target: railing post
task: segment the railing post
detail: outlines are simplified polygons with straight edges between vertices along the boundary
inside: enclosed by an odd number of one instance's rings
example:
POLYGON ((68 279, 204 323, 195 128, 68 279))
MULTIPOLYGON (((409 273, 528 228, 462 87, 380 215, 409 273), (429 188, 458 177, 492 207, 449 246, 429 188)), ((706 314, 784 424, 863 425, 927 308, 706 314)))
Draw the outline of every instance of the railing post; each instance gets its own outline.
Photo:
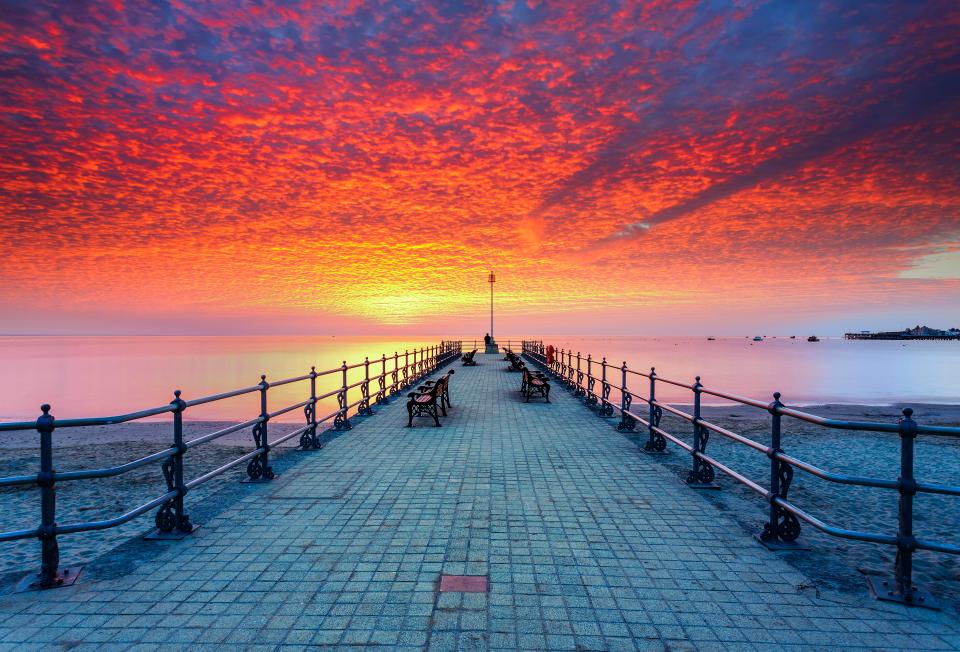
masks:
POLYGON ((300 444, 300 450, 318 450, 322 448, 322 444, 317 435, 316 406, 317 405, 316 390, 316 380, 317 374, 315 370, 315 366, 312 366, 310 373, 310 396, 309 401, 304 408, 304 415, 306 423, 310 428, 301 434, 299 442, 300 444))
POLYGON ((272 480, 277 477, 273 472, 269 464, 269 451, 268 428, 269 414, 267 404, 267 392, 270 386, 265 379, 265 375, 261 375, 260 390, 260 405, 261 409, 260 420, 253 427, 252 432, 256 449, 262 449, 261 453, 250 460, 247 467, 248 478, 245 482, 262 482, 272 480))
POLYGON ((912 418, 913 411, 910 407, 902 410, 903 417, 899 421, 900 455, 900 475, 898 479, 898 490, 899 494, 898 513, 897 551, 895 563, 895 576, 892 590, 888 582, 876 578, 870 580, 871 588, 878 599, 899 602, 911 605, 938 608, 934 599, 923 590, 913 585, 912 578, 912 557, 917 545, 913 532, 913 500, 917 490, 917 485, 914 475, 914 443, 917 436, 917 424, 912 418))
POLYGON ((583 373, 581 369, 581 354, 578 350, 577 355, 577 363, 576 372, 577 376, 576 385, 576 392, 577 396, 585 396, 585 392, 582 381, 583 381, 583 373))
POLYGON ((381 373, 378 378, 378 390, 376 399, 378 404, 384 404, 388 403, 386 387, 386 358, 385 354, 382 354, 381 361, 381 373))
POLYGON ((55 472, 53 466, 52 434, 55 428, 55 418, 49 414, 50 404, 43 404, 41 407, 42 415, 36 419, 36 428, 40 436, 40 469, 36 479, 41 491, 41 523, 36 532, 41 544, 41 572, 25 576, 16 587, 15 592, 53 588, 74 584, 81 568, 60 569, 59 549, 57 540, 55 472))
POLYGON ((618 431, 634 432, 636 421, 633 417, 627 414, 630 409, 632 401, 632 396, 628 390, 627 383, 627 364, 624 360, 621 367, 621 419, 617 426, 618 431))
POLYGON ((666 453, 666 439, 654 430, 659 427, 662 416, 662 409, 654 404, 656 400, 656 378, 655 367, 651 367, 649 376, 650 380, 650 384, 648 401, 649 405, 648 426, 648 440, 644 446, 644 452, 650 454, 662 454, 666 453))
POLYGON ((347 415, 348 408, 347 393, 348 395, 347 384, 347 365, 344 359, 341 369, 342 380, 341 389, 338 391, 337 396, 339 410, 334 419, 334 429, 338 431, 349 430, 352 426, 347 415))
POLYGON ((785 405, 780 401, 781 393, 776 391, 773 395, 774 400, 767 407, 771 415, 771 443, 768 455, 770 462, 770 490, 768 520, 758 538, 766 546, 771 549, 795 549, 799 547, 793 543, 799 536, 801 528, 798 518, 793 514, 781 508, 776 502, 778 498, 786 500, 793 476, 793 467, 779 460, 777 455, 782 453, 782 416, 778 410, 785 405))
POLYGON ((38 476, 38 483, 41 488, 41 526, 38 533, 41 541, 41 567, 39 584, 40 588, 49 588, 58 584, 59 558, 59 550, 56 534, 56 492, 53 462, 52 435, 55 428, 55 418, 49 414, 50 405, 44 403, 41 407, 42 414, 37 420, 37 429, 40 435, 40 472, 38 476))
POLYGON ((167 485, 167 492, 176 491, 178 495, 162 504, 155 516, 156 531, 145 536, 148 539, 179 539, 193 531, 194 527, 184 509, 184 498, 187 492, 183 477, 183 456, 186 450, 183 440, 183 413, 187 403, 182 399, 180 390, 175 390, 175 399, 170 403, 174 407, 173 416, 173 448, 177 450, 164 461, 161 468, 167 485), (175 528, 178 532, 174 533, 175 528))
POLYGON ((369 364, 370 366, 369 358, 365 356, 364 363, 364 381, 361 387, 362 400, 361 401, 358 412, 368 416, 375 414, 370 403, 369 383, 370 385, 369 364))
POLYGON ((57 585, 59 573, 59 550, 56 534, 56 492, 53 462, 52 435, 55 428, 55 418, 49 414, 50 405, 45 404, 41 406, 42 415, 37 419, 37 429, 40 435, 40 472, 37 478, 41 488, 41 526, 38 534, 41 541, 42 558, 39 584, 40 588, 50 588, 57 585))
POLYGON ((604 355, 601 364, 602 371, 601 384, 601 401, 598 413, 599 417, 612 417, 614 410, 612 404, 610 404, 609 399, 612 388, 607 379, 607 363, 604 355))
POLYGON ((390 394, 392 395, 396 394, 399 388, 399 358, 398 353, 399 352, 395 351, 394 360, 394 366, 391 372, 391 383, 390 394))
POLYGON ((592 355, 588 353, 587 360, 587 371, 586 375, 587 379, 587 386, 584 393, 586 405, 591 408, 597 404, 597 398, 594 392, 595 380, 592 374, 592 355))
POLYGON ((405 348, 405 365, 402 372, 402 380, 401 387, 405 388, 409 386, 409 350, 405 348))
POLYGON ((691 454, 691 468, 686 481, 689 487, 702 489, 706 488, 713 489, 720 487, 712 483, 716 473, 711 465, 700 458, 698 454, 705 454, 705 450, 709 437, 710 431, 701 424, 701 392, 702 386, 699 375, 697 376, 692 390, 694 394, 693 435, 693 450, 691 454))

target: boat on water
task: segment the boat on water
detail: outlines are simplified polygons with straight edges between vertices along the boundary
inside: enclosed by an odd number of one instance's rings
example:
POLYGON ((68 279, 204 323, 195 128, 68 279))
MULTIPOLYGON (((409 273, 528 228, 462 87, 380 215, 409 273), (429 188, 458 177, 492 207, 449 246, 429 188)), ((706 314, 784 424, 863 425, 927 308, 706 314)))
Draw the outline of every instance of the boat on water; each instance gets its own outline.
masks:
POLYGON ((715 341, 716 339, 715 337, 711 336, 706 339, 709 341, 715 341))
POLYGON ((795 335, 791 335, 790 338, 791 339, 796 339, 796 336, 795 335))
POLYGON ((818 337, 814 335, 812 335, 807 338, 808 343, 809 342, 818 342, 820 341, 818 337))
POLYGON ((755 336, 753 339, 754 342, 761 342, 763 341, 763 337, 761 336, 755 336))

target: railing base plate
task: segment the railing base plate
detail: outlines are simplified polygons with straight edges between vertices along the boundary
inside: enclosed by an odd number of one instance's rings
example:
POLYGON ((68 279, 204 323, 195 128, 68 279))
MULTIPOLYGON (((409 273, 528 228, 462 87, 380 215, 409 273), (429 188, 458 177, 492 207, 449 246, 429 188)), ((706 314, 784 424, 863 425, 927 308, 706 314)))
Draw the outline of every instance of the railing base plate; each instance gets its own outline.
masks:
POLYGON ((268 478, 262 477, 257 479, 245 478, 240 483, 247 484, 260 484, 269 483, 279 478, 281 476, 278 474, 273 476, 273 478, 268 478))
POLYGON ((200 528, 201 525, 193 524, 193 528, 190 532, 186 532, 176 529, 170 532, 163 532, 157 529, 152 530, 143 536, 143 540, 156 540, 160 541, 164 540, 179 541, 191 536, 200 528))
POLYGON ((14 590, 15 593, 44 590, 48 589, 64 587, 73 585, 78 579, 83 570, 83 566, 75 566, 60 569, 57 574, 56 579, 56 583, 50 586, 42 586, 40 583, 40 573, 33 573, 23 578, 16 586, 14 590))
POLYGON ((322 445, 318 447, 308 447, 306 448, 298 446, 293 451, 300 452, 316 452, 322 450, 323 446, 322 445))
POLYGON ((913 600, 904 600, 904 596, 895 593, 895 582, 892 580, 884 580, 878 577, 868 578, 867 582, 871 592, 877 600, 895 602, 909 606, 916 607, 920 607, 939 611, 941 608, 938 602, 931 594, 917 587, 913 587, 913 600))
POLYGON ((778 540, 764 540, 760 534, 755 534, 753 537, 769 550, 774 551, 811 551, 810 547, 803 544, 799 544, 795 542, 789 542, 778 540))

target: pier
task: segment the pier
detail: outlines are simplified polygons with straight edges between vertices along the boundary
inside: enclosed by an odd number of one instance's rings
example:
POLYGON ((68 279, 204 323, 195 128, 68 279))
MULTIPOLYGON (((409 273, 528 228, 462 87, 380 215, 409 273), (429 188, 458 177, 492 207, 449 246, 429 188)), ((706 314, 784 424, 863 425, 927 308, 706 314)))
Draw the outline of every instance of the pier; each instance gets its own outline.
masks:
POLYGON ((720 511, 615 427, 620 415, 602 418, 584 406, 583 397, 556 386, 548 402, 523 402, 517 373, 508 373, 501 355, 478 354, 476 367, 456 366, 450 385, 451 406, 439 429, 423 418, 408 429, 404 392, 353 420, 351 429, 326 432, 322 449, 274 454, 275 479, 244 485, 235 500, 195 532, 178 540, 136 544, 128 570, 118 572, 108 551, 86 565, 82 579, 73 586, 8 595, 0 599, 0 644, 11 648, 101 646, 176 649, 200 645, 267 648, 384 646, 414 650, 543 649, 598 650, 853 648, 957 649, 960 645, 960 626, 954 614, 805 589, 809 580, 720 511))

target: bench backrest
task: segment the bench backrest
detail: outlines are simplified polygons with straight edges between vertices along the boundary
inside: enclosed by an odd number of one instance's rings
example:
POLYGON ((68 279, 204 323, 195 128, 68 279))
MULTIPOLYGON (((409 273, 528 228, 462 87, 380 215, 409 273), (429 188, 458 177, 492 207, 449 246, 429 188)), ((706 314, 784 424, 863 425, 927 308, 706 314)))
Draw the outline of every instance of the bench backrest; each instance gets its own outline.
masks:
POLYGON ((451 370, 446 374, 445 374, 438 379, 434 387, 439 388, 441 392, 447 392, 448 388, 450 377, 455 371, 451 370))

